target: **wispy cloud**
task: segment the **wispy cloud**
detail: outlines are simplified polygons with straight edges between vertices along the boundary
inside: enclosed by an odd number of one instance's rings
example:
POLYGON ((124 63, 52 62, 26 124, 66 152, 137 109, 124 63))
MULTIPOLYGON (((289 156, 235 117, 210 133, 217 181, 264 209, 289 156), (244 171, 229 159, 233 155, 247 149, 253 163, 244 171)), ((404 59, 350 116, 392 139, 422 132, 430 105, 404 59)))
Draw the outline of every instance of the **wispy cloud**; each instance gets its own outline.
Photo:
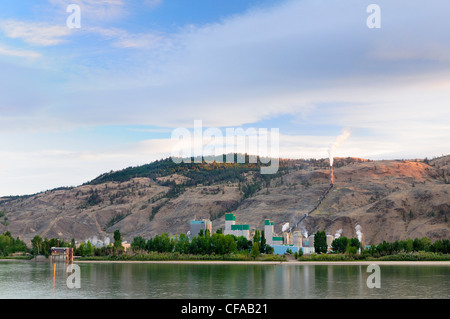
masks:
POLYGON ((113 27, 109 28, 101 27, 89 27, 85 29, 86 31, 93 34, 98 35, 107 40, 111 41, 111 45, 114 47, 121 48, 149 49, 153 48, 159 44, 163 37, 155 33, 147 32, 149 33, 133 33, 123 29, 113 27))
POLYGON ((163 2, 163 0, 143 0, 143 3, 147 6, 151 8, 157 7, 158 6, 162 4, 163 2))
MULTIPOLYGON (((278 1, 273 6, 255 9, 216 20, 212 23, 189 25, 165 29, 167 34, 156 34, 151 28, 158 23, 143 18, 150 10, 137 14, 141 20, 121 22, 145 6, 163 6, 160 1, 142 0, 135 3, 118 0, 103 1, 85 0, 49 0, 53 6, 50 10, 60 12, 59 22, 25 22, 18 17, 0 21, 0 32, 10 38, 0 46, 0 55, 36 58, 38 53, 9 39, 20 40, 30 45, 44 47, 55 46, 69 42, 74 45, 62 55, 58 50, 42 50, 44 64, 52 65, 52 77, 37 64, 9 65, 0 60, 0 131, 7 141, 12 133, 90 126, 128 126, 142 132, 148 126, 166 129, 178 127, 191 127, 195 119, 201 119, 206 127, 221 127, 258 126, 280 128, 280 154, 284 157, 326 157, 328 146, 342 127, 350 127, 354 133, 336 155, 381 158, 426 156, 431 157, 450 149, 449 107, 450 93, 450 47, 448 39, 450 3, 446 0, 437 0, 429 4, 413 0, 377 0, 382 9, 382 29, 376 30, 366 28, 366 5, 359 0, 330 0, 319 6, 316 0, 294 0, 278 1), (82 28, 73 39, 64 23, 66 6, 72 3, 80 4, 82 11, 82 28), (283 129, 287 121, 290 125, 289 136, 283 129), (314 133, 308 132, 308 127, 314 127, 314 133)), ((146 151, 135 145, 125 150, 80 151, 67 155, 34 153, 39 170, 50 172, 54 163, 81 168, 92 167, 82 174, 76 169, 67 169, 78 173, 70 180, 84 182, 98 173, 137 164, 134 159, 152 160, 151 153, 167 149, 167 139, 142 143, 154 148, 146 151)), ((21 172, 12 154, 4 154, 12 159, 0 158, 3 172, 21 172)), ((71 175, 60 171, 65 181, 71 175)), ((68 183, 60 179, 54 186, 68 183)), ((171 17, 164 21, 170 25, 171 17)))
POLYGON ((0 55, 4 55, 17 57, 34 58, 40 57, 41 55, 39 52, 27 50, 21 50, 11 49, 0 44, 0 55))
POLYGON ((7 37, 14 39, 20 39, 31 45, 40 46, 51 46, 63 43, 66 37, 71 33, 71 29, 64 25, 51 25, 44 23, 26 22, 9 19, 11 20, 0 20, 0 30, 2 30, 7 37))

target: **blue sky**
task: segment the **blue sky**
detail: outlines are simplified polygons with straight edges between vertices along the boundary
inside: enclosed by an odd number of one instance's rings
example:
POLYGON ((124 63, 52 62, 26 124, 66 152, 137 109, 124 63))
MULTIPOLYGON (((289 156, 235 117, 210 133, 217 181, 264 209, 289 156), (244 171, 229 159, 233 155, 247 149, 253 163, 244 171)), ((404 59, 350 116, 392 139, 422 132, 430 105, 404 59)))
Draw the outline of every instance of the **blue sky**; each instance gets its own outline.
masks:
POLYGON ((352 134, 337 150, 336 156, 351 156, 377 159, 438 157, 450 150, 450 21, 447 17, 450 5, 446 0, 426 1, 296 0, 133 0, 32 0, 1 2, 0 7, 0 180, 0 195, 27 194, 61 186, 79 185, 107 171, 142 164, 171 155, 171 131, 179 127, 192 128, 194 120, 202 120, 204 127, 276 128, 280 129, 280 156, 292 158, 325 158, 330 144, 345 128, 352 134), (78 4, 81 9, 81 29, 69 29, 66 24, 68 4, 78 4), (370 3, 378 3, 381 9, 381 29, 369 29, 366 24, 369 14, 366 10, 370 3))

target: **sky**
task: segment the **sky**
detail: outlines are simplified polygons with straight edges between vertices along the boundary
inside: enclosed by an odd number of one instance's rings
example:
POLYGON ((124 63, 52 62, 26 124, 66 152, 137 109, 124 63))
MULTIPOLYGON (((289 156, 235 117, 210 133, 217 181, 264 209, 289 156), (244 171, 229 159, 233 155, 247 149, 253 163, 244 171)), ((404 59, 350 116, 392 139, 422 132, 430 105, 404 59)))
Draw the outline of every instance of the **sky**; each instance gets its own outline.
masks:
POLYGON ((430 158, 450 154, 450 27, 450 3, 446 0, 425 1, 409 0, 133 0, 21 0, 0 3, 0 196, 30 194, 62 186, 76 186, 93 179, 102 173, 148 163, 171 155, 174 145, 172 134, 178 127, 193 131, 194 121, 202 121, 203 129, 217 128, 225 133, 226 128, 279 129, 279 156, 283 158, 327 158, 329 145, 345 130, 351 134, 336 150, 335 156, 380 159, 399 159, 430 158), (80 28, 70 28, 66 20, 75 12, 66 10, 72 3, 79 6, 80 28), (369 28, 368 23, 375 18, 380 28, 369 28), (367 6, 378 4, 377 17, 367 6))

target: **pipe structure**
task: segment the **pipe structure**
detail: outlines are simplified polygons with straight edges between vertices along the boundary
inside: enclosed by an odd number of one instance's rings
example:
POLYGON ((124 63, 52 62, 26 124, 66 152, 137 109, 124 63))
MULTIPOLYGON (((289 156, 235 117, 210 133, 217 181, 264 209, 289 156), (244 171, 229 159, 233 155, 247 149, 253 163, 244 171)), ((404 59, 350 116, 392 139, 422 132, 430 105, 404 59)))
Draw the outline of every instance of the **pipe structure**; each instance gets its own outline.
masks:
POLYGON ((317 204, 307 213, 296 223, 291 228, 290 226, 289 232, 293 232, 291 231, 296 228, 305 218, 317 209, 328 194, 331 189, 332 189, 333 185, 333 183, 330 184, 330 185, 321 196, 317 204))

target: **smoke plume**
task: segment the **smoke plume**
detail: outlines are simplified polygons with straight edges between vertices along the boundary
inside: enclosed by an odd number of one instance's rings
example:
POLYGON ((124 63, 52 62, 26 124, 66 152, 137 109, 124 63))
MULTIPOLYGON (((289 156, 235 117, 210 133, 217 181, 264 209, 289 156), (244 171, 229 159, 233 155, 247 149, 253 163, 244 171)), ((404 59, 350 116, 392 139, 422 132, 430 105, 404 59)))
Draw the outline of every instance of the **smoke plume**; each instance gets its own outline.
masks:
POLYGON ((328 151, 329 155, 330 166, 333 166, 333 160, 335 152, 335 151, 339 146, 342 143, 350 136, 350 131, 346 129, 345 128, 342 132, 330 146, 328 151))
POLYGON ((289 223, 285 223, 282 227, 282 232, 286 232, 289 228, 289 223))
POLYGON ((335 237, 334 235, 335 239, 341 238, 340 237, 341 235, 343 230, 341 229, 340 229, 335 233, 335 237))
POLYGON ((305 227, 303 225, 301 228, 301 232, 304 237, 307 238, 308 238, 308 233, 305 227))
POLYGON ((362 242, 362 236, 361 227, 360 225, 356 225, 355 229, 357 237, 360 243, 362 242))

